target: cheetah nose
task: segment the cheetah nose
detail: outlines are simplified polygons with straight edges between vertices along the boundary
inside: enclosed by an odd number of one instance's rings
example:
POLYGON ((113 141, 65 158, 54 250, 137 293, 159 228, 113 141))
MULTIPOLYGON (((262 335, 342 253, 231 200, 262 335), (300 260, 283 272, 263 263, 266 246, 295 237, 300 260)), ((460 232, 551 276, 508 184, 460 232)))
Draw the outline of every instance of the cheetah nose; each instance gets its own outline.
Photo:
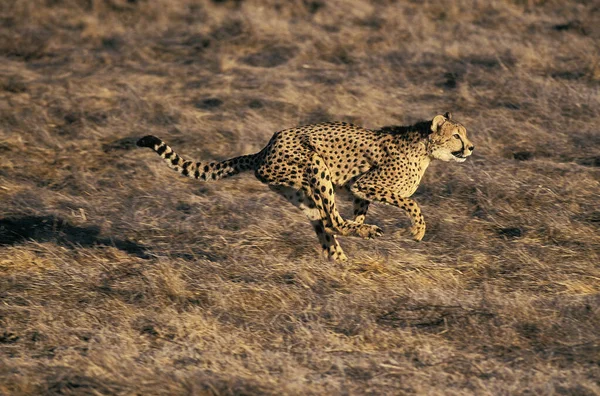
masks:
POLYGON ((472 145, 467 148, 471 151, 475 150, 474 149, 474 145, 472 145))

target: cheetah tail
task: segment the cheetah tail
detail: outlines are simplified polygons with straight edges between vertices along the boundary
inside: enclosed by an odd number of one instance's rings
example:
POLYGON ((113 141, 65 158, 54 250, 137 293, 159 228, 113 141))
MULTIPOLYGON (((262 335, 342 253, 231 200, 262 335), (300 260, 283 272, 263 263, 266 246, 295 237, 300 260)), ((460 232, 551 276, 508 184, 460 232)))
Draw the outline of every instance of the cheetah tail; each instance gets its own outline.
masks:
POLYGON ((165 160, 169 167, 175 170, 185 176, 206 181, 217 180, 237 174, 243 171, 254 169, 258 158, 258 154, 246 155, 219 162, 195 162, 183 159, 176 153, 165 143, 160 139, 152 135, 148 135, 138 140, 137 145, 141 147, 148 147, 155 151, 158 155, 165 160))

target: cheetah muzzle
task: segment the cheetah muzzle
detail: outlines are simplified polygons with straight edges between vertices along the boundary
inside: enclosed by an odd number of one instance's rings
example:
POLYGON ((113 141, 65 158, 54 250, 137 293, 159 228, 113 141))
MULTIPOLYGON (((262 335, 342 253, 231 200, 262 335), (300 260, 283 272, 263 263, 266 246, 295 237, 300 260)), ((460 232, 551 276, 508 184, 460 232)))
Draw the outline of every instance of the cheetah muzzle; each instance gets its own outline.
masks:
POLYGON ((265 147, 258 153, 234 158, 219 162, 195 162, 183 159, 160 139, 154 136, 146 136, 137 141, 138 146, 151 148, 165 160, 168 166, 185 176, 206 181, 218 180, 245 171, 253 171, 256 177, 305 213, 315 230, 325 257, 330 259, 344 261, 346 257, 335 236, 354 236, 370 239, 383 234, 379 227, 363 223, 370 203, 376 201, 403 209, 411 219, 410 236, 419 242, 425 234, 426 225, 418 204, 411 198, 431 160, 464 162, 473 152, 474 146, 468 139, 465 127, 452 119, 450 112, 410 126, 388 126, 374 131, 343 122, 336 122, 308 125, 276 132, 265 147), (335 192, 343 187, 353 195, 353 220, 343 219, 338 210, 335 201, 335 192))

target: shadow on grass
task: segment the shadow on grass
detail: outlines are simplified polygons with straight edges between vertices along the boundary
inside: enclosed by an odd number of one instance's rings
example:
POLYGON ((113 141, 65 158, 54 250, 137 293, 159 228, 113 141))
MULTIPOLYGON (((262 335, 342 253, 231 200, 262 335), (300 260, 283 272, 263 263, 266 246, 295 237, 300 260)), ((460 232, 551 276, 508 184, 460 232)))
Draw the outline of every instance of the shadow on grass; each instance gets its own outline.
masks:
POLYGON ((434 329, 440 326, 456 325, 460 327, 473 318, 477 318, 479 322, 485 322, 492 319, 496 316, 493 312, 488 311, 484 309, 478 310, 464 308, 460 306, 434 305, 419 305, 402 303, 378 317, 378 323, 393 327, 405 328, 410 327, 426 329, 434 329))
POLYGON ((9 217, 0 219, 0 246, 15 245, 28 240, 33 240, 39 242, 53 242, 70 248, 74 248, 80 246, 86 247, 99 246, 111 246, 130 254, 143 259, 149 259, 150 255, 146 251, 143 246, 131 241, 100 237, 100 230, 98 226, 89 226, 83 227, 70 225, 66 220, 51 216, 36 216, 28 215, 19 217, 9 217))

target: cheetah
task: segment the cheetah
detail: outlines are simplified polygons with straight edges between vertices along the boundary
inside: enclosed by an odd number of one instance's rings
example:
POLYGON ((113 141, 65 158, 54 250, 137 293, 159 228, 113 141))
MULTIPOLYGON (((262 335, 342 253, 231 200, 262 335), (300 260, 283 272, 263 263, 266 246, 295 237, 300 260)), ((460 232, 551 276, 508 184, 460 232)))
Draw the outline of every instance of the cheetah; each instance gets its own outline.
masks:
POLYGON ((256 154, 242 156, 218 162, 196 162, 183 159, 159 138, 150 135, 142 138, 137 142, 138 146, 151 148, 173 169, 185 176, 204 181, 213 181, 235 175, 243 171, 252 170, 257 178, 303 211, 310 221, 317 235, 324 257, 336 261, 348 260, 335 236, 356 236, 368 239, 382 235, 382 230, 377 226, 364 223, 370 203, 375 201, 398 207, 405 211, 411 219, 410 233, 415 241, 420 241, 425 233, 426 225, 419 206, 411 197, 416 190, 431 160, 464 162, 473 152, 474 146, 467 137, 464 125, 452 120, 450 112, 410 126, 389 126, 376 130, 370 130, 344 122, 332 122, 309 125, 283 130, 275 133, 266 146, 256 154), (354 220, 343 219, 336 206, 335 194, 338 189, 346 189, 353 197, 354 220))

